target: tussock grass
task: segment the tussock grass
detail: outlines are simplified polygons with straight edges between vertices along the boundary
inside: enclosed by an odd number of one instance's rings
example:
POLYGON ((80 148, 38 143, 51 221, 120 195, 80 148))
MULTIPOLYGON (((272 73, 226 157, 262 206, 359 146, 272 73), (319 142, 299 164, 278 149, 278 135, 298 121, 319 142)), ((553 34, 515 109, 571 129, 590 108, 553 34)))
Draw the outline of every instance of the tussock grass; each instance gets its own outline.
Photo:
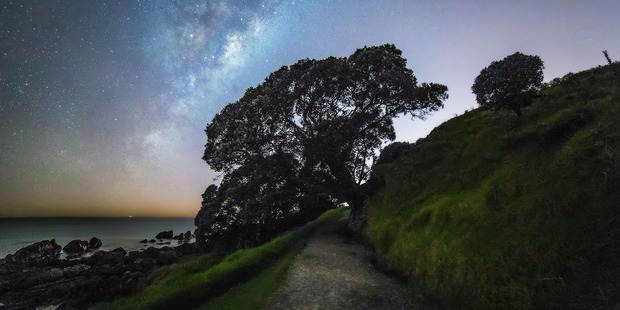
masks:
POLYGON ((94 309, 232 309, 253 308, 268 301, 270 294, 274 292, 284 279, 284 274, 295 256, 304 246, 308 236, 319 226, 327 222, 341 218, 348 211, 343 208, 328 211, 314 221, 300 228, 288 232, 269 242, 254 248, 237 251, 218 261, 210 254, 197 256, 172 265, 165 270, 161 270, 154 275, 149 284, 139 293, 133 296, 121 298, 109 303, 94 305, 94 309))
POLYGON ((197 308, 200 309, 220 309, 249 310, 262 309, 267 306, 270 300, 271 294, 277 290, 284 280, 288 269, 295 257, 304 248, 301 244, 294 247, 268 267, 252 278, 238 286, 232 288, 223 295, 208 301, 207 303, 197 308))
POLYGON ((426 138, 419 141, 395 162, 383 167, 386 187, 371 200, 365 234, 377 250, 380 263, 412 280, 417 291, 445 308, 609 308, 617 299, 620 286, 620 85, 610 65, 571 75, 558 85, 547 88, 533 106, 525 110, 523 117, 477 109, 448 121, 437 128, 426 138))

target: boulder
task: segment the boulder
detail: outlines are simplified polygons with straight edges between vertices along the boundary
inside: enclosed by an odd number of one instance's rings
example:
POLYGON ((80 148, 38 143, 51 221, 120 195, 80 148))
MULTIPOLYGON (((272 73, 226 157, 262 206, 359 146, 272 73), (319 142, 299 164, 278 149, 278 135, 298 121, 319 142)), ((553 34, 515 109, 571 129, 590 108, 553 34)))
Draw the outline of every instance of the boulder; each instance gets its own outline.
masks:
POLYGON ((135 260, 134 260, 131 265, 132 270, 143 271, 149 271, 154 268, 156 264, 154 259, 148 258, 139 258, 135 260))
POLYGON ((89 242, 84 240, 72 240, 66 245, 61 249, 65 252, 71 254, 82 254, 86 252, 88 250, 89 246, 89 242))
POLYGON ((71 261, 76 260, 80 260, 78 259, 82 258, 83 253, 80 252, 76 253, 67 254, 64 259, 71 261))
POLYGON ((159 252, 157 262, 160 264, 170 264, 176 261, 177 257, 177 253, 173 250, 165 250, 159 252))
POLYGON ((146 243, 149 241, 146 239, 144 239, 138 242, 142 243, 146 243))
POLYGON ((147 242, 151 243, 154 243, 158 242, 154 239, 152 239, 147 242))
POLYGON ((102 245, 102 241, 99 239, 95 237, 94 237, 90 239, 89 244, 89 249, 97 249, 101 247, 102 245))
POLYGON ((175 247, 175 251, 176 251, 178 255, 184 255, 193 254, 199 252, 199 248, 197 243, 183 243, 175 247))
MULTIPOLYGON (((89 257, 81 257, 75 260, 60 260, 59 256, 63 249, 53 241, 46 240, 29 246, 9 256, 0 265, 0 310, 9 309, 84 309, 96 302, 109 300, 132 292, 146 275, 158 264, 165 264, 174 262, 177 258, 176 252, 172 249, 166 247, 159 249, 152 248, 149 253, 156 258, 149 258, 145 253, 134 251, 127 254, 123 248, 118 248, 108 252, 99 250, 89 257), (25 263, 32 259, 41 259, 48 256, 55 259, 46 262, 29 265, 25 263)), ((80 249, 88 246, 79 240, 73 244, 80 249)))
POLYGON ((169 231, 163 231, 157 234, 155 238, 158 239, 172 239, 173 237, 173 231, 171 230, 169 231))
POLYGON ((7 255, 5 261, 11 263, 20 263, 27 264, 40 263, 51 260, 56 260, 59 258, 62 247, 56 243, 55 239, 50 240, 45 240, 32 244, 21 249, 16 252, 12 256, 11 254, 7 255))
POLYGON ((187 241, 191 240, 192 236, 191 231, 188 231, 184 233, 179 233, 179 234, 173 237, 173 239, 181 241, 187 241))
POLYGON ((90 270, 90 266, 83 264, 78 264, 68 267, 66 267, 63 271, 65 276, 70 277, 76 276, 90 270))
POLYGON ((102 251, 98 251, 88 258, 88 265, 102 265, 106 264, 112 266, 117 265, 123 263, 123 259, 124 255, 122 252, 112 252, 102 251))
POLYGON ((137 251, 131 251, 127 253, 127 256, 133 260, 142 258, 146 257, 143 252, 139 251, 135 250, 137 251))
POLYGON ((161 251, 160 249, 153 247, 149 247, 143 251, 142 252, 146 257, 154 259, 157 259, 160 251, 161 251))
POLYGON ((127 254, 127 252, 124 248, 120 247, 118 248, 116 248, 111 251, 113 253, 119 253, 123 256, 127 254))

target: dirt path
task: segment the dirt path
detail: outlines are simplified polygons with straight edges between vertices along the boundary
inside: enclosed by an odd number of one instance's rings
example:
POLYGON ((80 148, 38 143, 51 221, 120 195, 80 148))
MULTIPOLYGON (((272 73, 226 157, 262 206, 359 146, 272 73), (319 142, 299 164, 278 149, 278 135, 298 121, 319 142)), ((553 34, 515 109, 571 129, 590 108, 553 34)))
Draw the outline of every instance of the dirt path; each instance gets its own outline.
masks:
POLYGON ((320 228, 309 241, 307 247, 298 255, 290 269, 284 284, 276 293, 268 309, 420 309, 411 303, 405 292, 405 288, 395 280, 378 271, 371 262, 373 252, 368 247, 352 241, 346 235, 346 218, 320 228))

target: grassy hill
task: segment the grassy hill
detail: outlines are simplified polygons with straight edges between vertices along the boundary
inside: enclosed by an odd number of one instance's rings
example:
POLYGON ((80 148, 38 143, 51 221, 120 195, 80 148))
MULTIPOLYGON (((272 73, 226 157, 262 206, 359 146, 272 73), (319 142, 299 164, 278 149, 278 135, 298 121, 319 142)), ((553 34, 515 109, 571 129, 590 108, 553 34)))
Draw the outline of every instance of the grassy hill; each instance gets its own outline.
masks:
POLYGON ((607 308, 620 300, 620 66, 604 66, 556 79, 520 118, 512 113, 497 113, 480 109, 467 112, 439 126, 426 138, 415 143, 397 161, 382 167, 386 185, 370 202, 364 233, 376 248, 380 263, 410 279, 415 293, 449 308, 607 308))

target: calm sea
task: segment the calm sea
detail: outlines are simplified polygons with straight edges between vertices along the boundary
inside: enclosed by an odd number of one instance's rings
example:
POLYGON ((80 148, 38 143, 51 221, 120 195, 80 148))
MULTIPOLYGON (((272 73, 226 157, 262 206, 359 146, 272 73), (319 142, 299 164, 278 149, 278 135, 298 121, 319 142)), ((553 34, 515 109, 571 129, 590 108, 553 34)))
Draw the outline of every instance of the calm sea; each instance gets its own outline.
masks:
MULTIPOLYGON (((101 249, 106 250, 122 247, 128 251, 141 249, 154 244, 140 244, 139 240, 155 238, 157 232, 172 230, 175 235, 190 230, 193 234, 195 227, 192 218, 129 218, 0 218, 0 258, 4 258, 7 254, 11 254, 23 247, 38 241, 49 239, 55 239, 59 245, 64 246, 73 239, 88 240, 93 237, 101 238, 103 245, 101 249)), ((177 240, 172 240, 171 247, 177 244, 177 240)))

